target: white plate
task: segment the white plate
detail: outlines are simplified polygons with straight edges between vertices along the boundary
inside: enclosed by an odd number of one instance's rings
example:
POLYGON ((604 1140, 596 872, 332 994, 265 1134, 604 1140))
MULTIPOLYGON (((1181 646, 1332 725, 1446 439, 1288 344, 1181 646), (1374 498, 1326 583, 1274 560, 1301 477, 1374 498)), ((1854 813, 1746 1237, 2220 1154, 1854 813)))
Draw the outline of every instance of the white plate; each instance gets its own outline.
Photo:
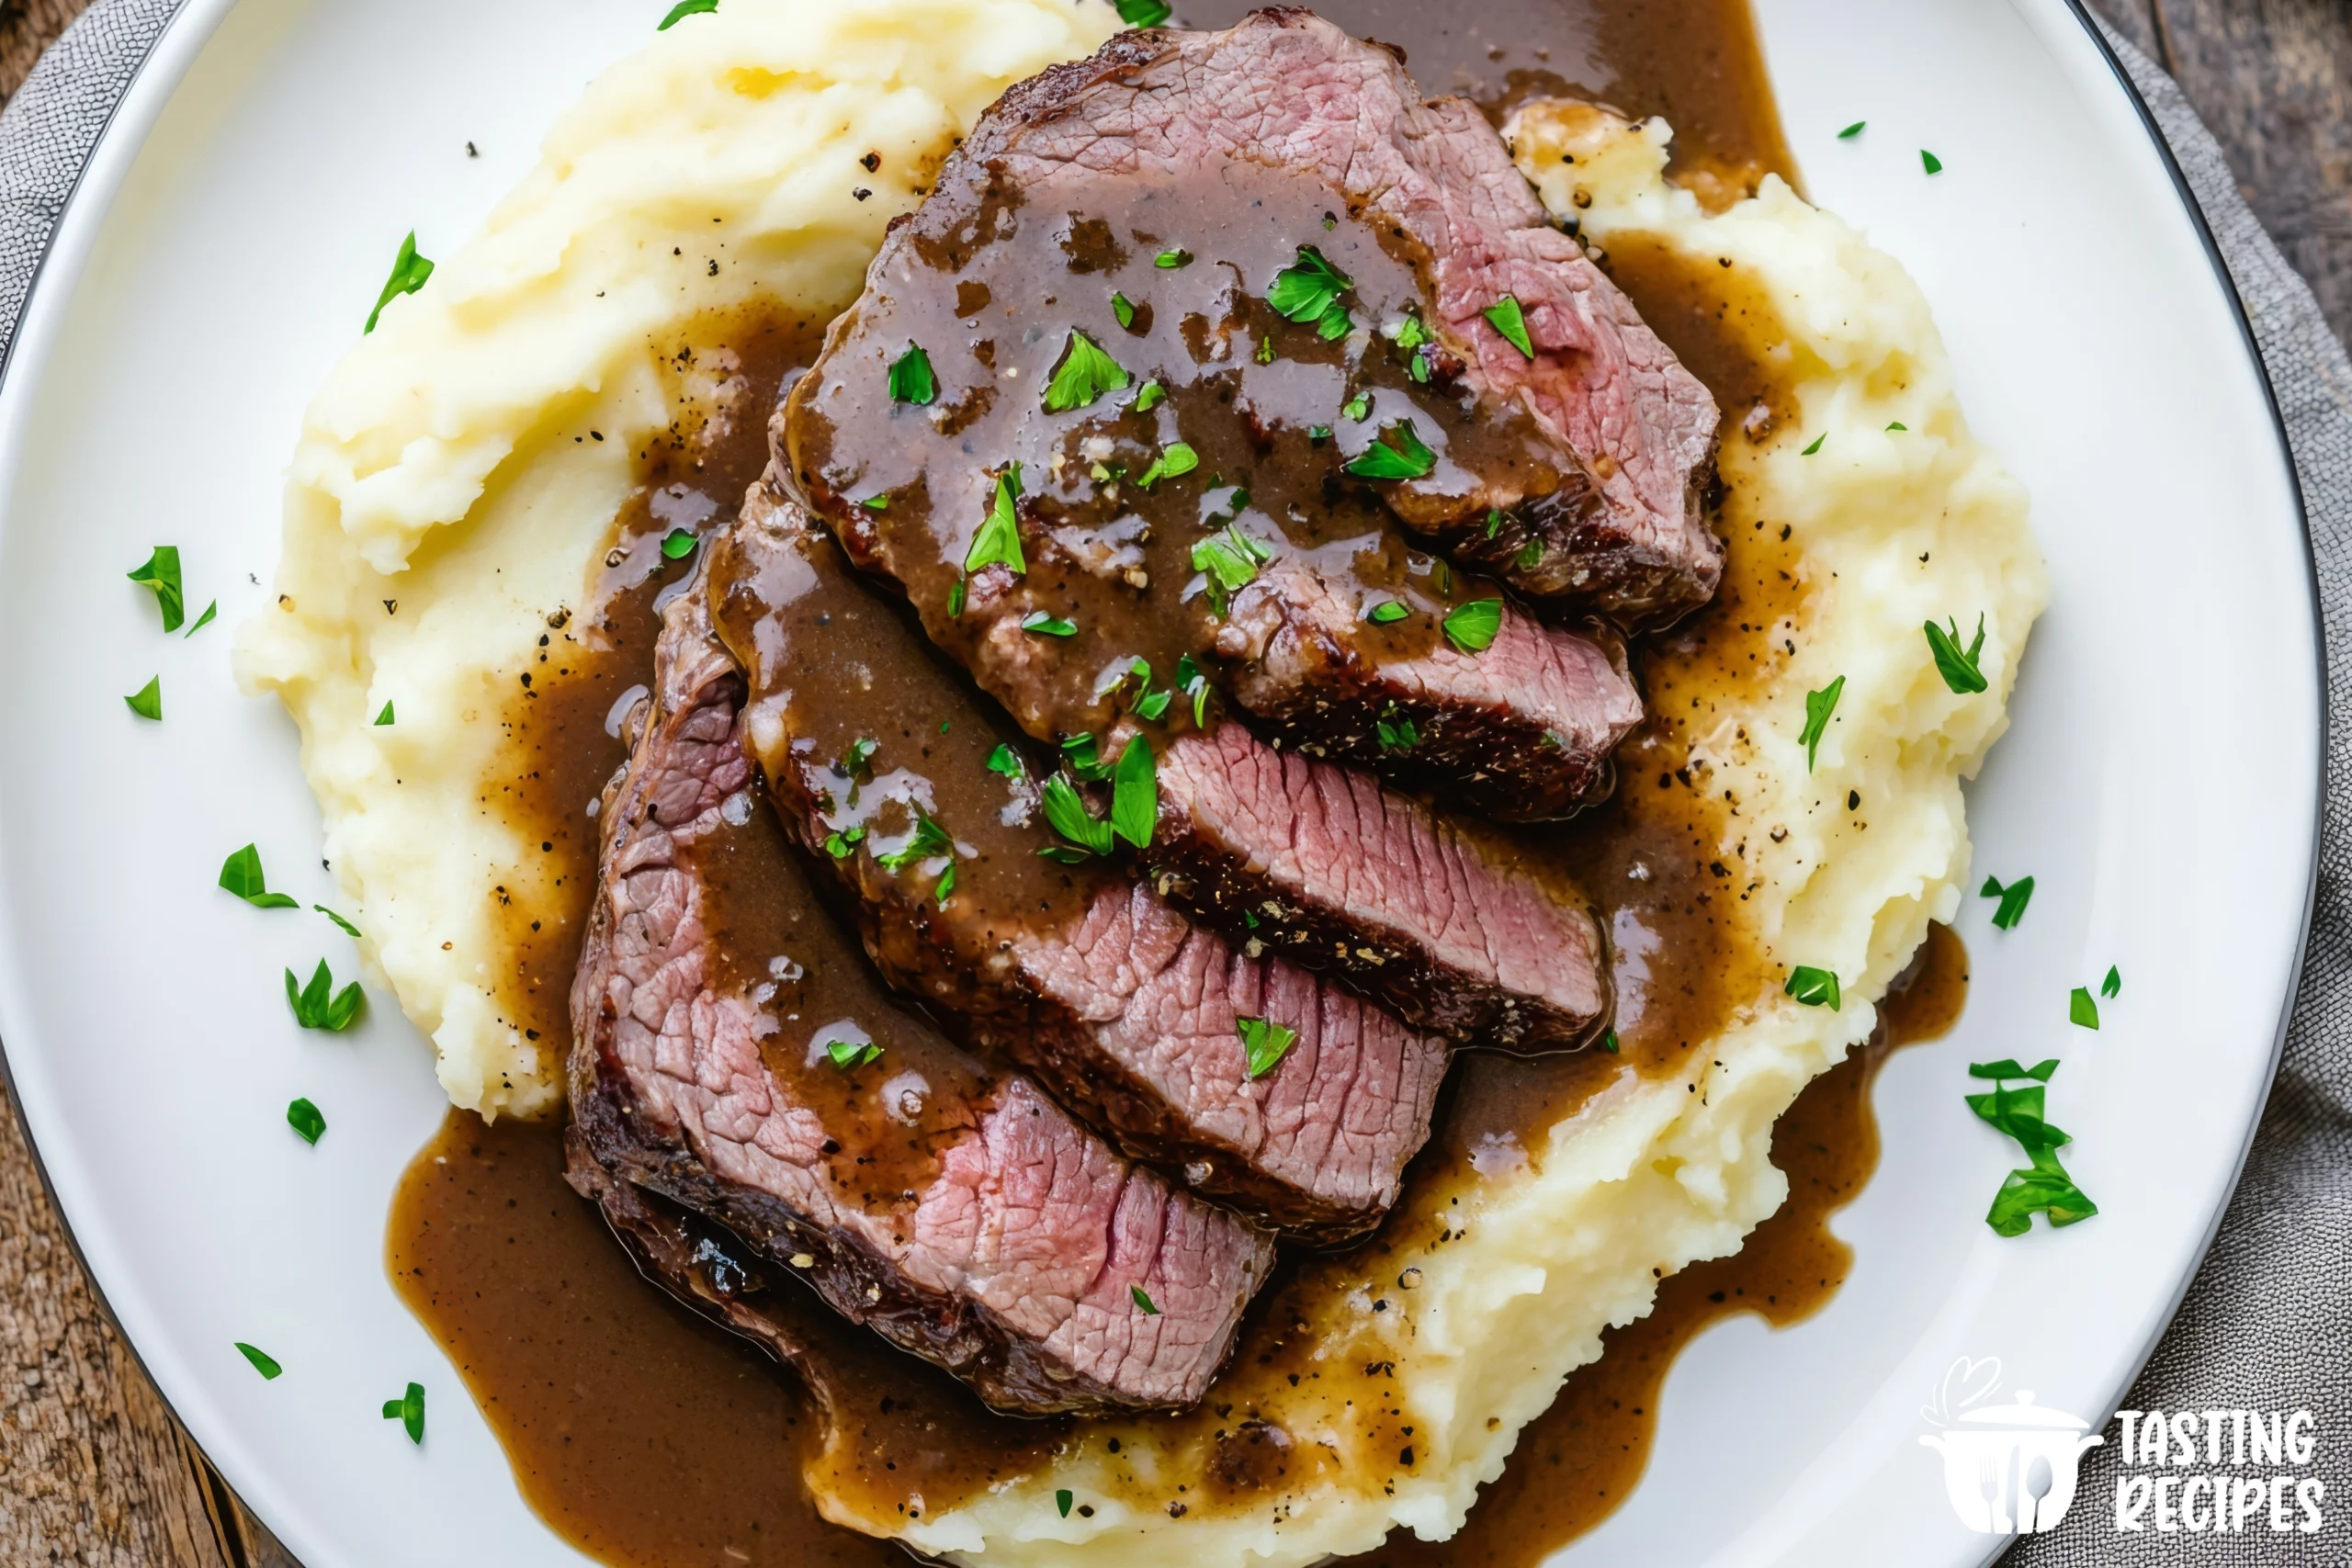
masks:
MULTIPOLYGON (((2269 1080, 2306 923, 2316 820, 2320 697, 2312 580, 2291 469, 2235 304, 2141 115, 2078 15, 2058 0, 1760 0, 1766 43, 1788 129, 1815 195, 1906 264, 1936 308, 1973 421, 2030 487, 2054 585, 2005 739, 1970 800, 1980 871, 2039 879, 2027 925, 2002 936, 1969 909, 1974 999, 1956 1039, 1894 1058, 1876 1093, 1886 1157, 1838 1228, 1858 1248, 1855 1274, 1819 1317, 1780 1334, 1735 1319, 1691 1346, 1669 1379, 1649 1477, 1623 1510, 1566 1555, 1572 1562, 1973 1564, 2002 1543, 1964 1530, 1945 1504, 1917 1409, 1955 1356, 2001 1357, 2012 1388, 2095 1420, 2110 1411, 2172 1312, 2223 1208, 2269 1080), (2104 1211, 2092 1224, 2003 1242, 1981 1220, 2010 1156, 1960 1105, 1967 1059, 2064 1054, 2052 1111, 2076 1135, 2068 1160, 2104 1211), (2065 994, 2117 964, 2126 985, 2095 1036, 2065 1023, 2065 994)), ((0 1029, 22 1110, 95 1280, 164 1393, 232 1484, 308 1565, 578 1562, 521 1503, 497 1444, 383 1274, 382 1220, 397 1176, 441 1115, 424 1045, 386 1006, 348 1038, 299 1032, 280 998, 280 968, 352 953, 317 918, 249 916, 212 886, 223 855, 251 839, 288 891, 330 897, 288 720, 232 689, 227 627, 259 604, 277 555, 278 482, 304 401, 347 344, 402 231, 451 246, 529 164, 539 131, 592 73, 644 39, 650 0, 189 0, 125 100, 61 227, 0 395, 0 1029), (187 641, 158 639, 152 599, 121 577, 157 541, 182 545, 193 609, 219 594, 222 623, 187 641), (416 1449, 376 1408, 413 1376, 431 1391, 431 1437, 416 1449), (288 1134, 282 1107, 300 1093, 324 1108, 332 1131, 315 1152, 288 1134), (162 671, 166 723, 141 723, 119 700, 162 671), (266 1384, 231 1346, 265 1344, 288 1370, 266 1384)))

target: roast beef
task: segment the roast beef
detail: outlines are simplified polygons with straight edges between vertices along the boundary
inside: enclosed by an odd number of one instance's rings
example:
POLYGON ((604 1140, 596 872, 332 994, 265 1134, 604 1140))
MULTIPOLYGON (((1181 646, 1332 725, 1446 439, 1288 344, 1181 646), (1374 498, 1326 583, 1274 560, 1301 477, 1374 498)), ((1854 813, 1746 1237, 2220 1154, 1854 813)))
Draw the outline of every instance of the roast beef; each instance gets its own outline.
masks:
POLYGON ((1323 977, 1269 953, 1253 956, 1187 919, 1114 859, 1061 842, 1038 820, 1044 771, 1013 745, 1020 732, 951 674, 895 606, 858 583, 830 537, 767 483, 755 487, 734 530, 711 547, 712 616, 752 683, 746 730, 785 823, 841 881, 877 964, 896 984, 953 1017, 974 1046, 1031 1066, 1047 1086, 1134 1154, 1180 1172, 1188 1183, 1316 1242, 1343 1241, 1374 1225, 1396 1197, 1404 1167, 1425 1139, 1448 1048, 1323 977))
POLYGON ((788 401, 784 454, 791 481, 862 566, 898 583, 934 638, 1040 739, 1102 732, 1147 689, 1118 682, 1137 660, 1162 684, 1188 660, 1272 738, 1320 745, 1502 818, 1558 817, 1607 784, 1606 757, 1640 709, 1614 642, 1528 617, 1494 578, 1567 612, 1599 609, 1631 624, 1667 618, 1713 592, 1721 549, 1698 512, 1716 421, 1712 401, 1568 239, 1547 227, 1496 134, 1467 104, 1421 104, 1394 57, 1300 13, 1261 13, 1227 33, 1139 32, 1016 88, 978 123, 920 209, 895 227, 869 270, 866 288, 788 401), (1480 314, 1509 292, 1534 357, 1524 357, 1480 314), (1397 517, 1488 574, 1475 577, 1396 538, 1397 517))
POLYGON ((1230 1347, 1242 1312, 1272 1259, 1267 1234, 1117 1156, 1021 1077, 994 1075, 894 1006, 816 902, 757 794, 741 734, 741 676, 709 636, 702 595, 688 592, 668 609, 650 712, 640 706, 629 764, 604 798, 602 873, 573 996, 570 1082, 575 1182, 627 1222, 605 1181, 628 1183, 730 1231, 773 1268, 797 1275, 837 1312, 963 1378, 992 1406, 1035 1412, 1182 1406, 1200 1398, 1230 1347))

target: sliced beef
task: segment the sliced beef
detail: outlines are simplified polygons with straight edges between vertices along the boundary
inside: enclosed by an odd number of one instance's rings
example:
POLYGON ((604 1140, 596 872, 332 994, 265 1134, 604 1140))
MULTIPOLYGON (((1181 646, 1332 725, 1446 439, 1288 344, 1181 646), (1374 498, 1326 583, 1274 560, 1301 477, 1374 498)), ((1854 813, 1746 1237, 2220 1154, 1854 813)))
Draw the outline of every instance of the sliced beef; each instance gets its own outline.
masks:
POLYGON ((602 875, 572 999, 574 1043, 569 1066, 575 1172, 585 1191, 605 1179, 632 1185, 731 1231, 769 1264, 799 1275, 835 1311, 963 1378, 995 1407, 1035 1412, 1182 1406, 1200 1398, 1230 1348, 1242 1312, 1272 1260, 1267 1234, 1114 1154, 1023 1077, 995 1076, 894 1007, 812 899, 771 818, 758 808, 740 724, 743 681, 710 637, 699 592, 672 604, 660 649, 654 705, 640 712, 628 768, 605 797, 602 875))
POLYGON ((1018 732, 948 672, 893 605, 859 585, 830 537, 768 485, 755 487, 736 529, 712 547, 712 615, 751 679, 747 732, 786 825, 840 878, 875 959, 894 983, 952 1015, 973 1044, 1024 1065, 1129 1152, 1182 1172, 1185 1181, 1317 1242, 1342 1241, 1374 1225, 1396 1196, 1404 1167, 1424 1140, 1448 1048, 1326 979, 1271 954, 1251 956, 1184 917, 1112 859, 1082 856, 1070 864, 1039 855, 1057 842, 1039 820, 1041 771, 1017 749, 1018 732), (1245 1033, 1261 1043, 1254 1073, 1245 1033))
POLYGON ((1139 32, 1018 87, 985 117, 918 211, 893 230, 818 364, 788 399, 783 451, 790 481, 860 564, 904 591, 930 635, 1040 739, 1103 732, 1134 694, 1117 677, 1139 660, 1162 682, 1188 658, 1270 737, 1336 746, 1373 767, 1443 786, 1462 807, 1517 819, 1561 816, 1607 784, 1606 756, 1639 705, 1615 643, 1530 617, 1495 579, 1567 613, 1599 609, 1631 624, 1668 618, 1713 593, 1721 549, 1698 511, 1716 422, 1712 401, 1569 240, 1549 228, 1494 131, 1464 103, 1422 104, 1395 58, 1302 13, 1261 13, 1227 33, 1139 32), (1510 292, 1535 355, 1525 358, 1480 314, 1510 292), (1397 518, 1487 574, 1476 577, 1398 537, 1397 518), (1419 745, 1382 744, 1411 726, 1419 745))
POLYGON ((1575 889, 1543 885, 1497 847, 1351 770, 1267 748, 1240 725, 1226 724, 1205 737, 1188 735, 1173 742, 1159 761, 1160 825, 1145 860, 1161 894, 1188 912, 1312 967, 1338 974, 1417 1026, 1467 1043, 1535 1050, 1575 1047, 1589 1038, 1609 1008, 1608 981, 1597 928, 1575 889))

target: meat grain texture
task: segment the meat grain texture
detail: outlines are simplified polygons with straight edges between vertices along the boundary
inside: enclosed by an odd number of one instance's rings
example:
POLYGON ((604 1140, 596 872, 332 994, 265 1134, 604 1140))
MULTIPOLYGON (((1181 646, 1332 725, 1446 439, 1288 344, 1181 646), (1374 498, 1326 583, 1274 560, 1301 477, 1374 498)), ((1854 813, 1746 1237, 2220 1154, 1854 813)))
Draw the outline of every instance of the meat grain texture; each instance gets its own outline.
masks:
MULTIPOLYGON (((1739 796, 1743 834, 1715 847, 1749 893, 1741 913, 1774 964, 1833 969, 1845 986, 1842 1011, 1798 1008, 1768 981, 1683 1080, 1624 1081, 1461 1197, 1464 1237, 1422 1260, 1419 1289, 1372 1314, 1373 1276, 1321 1304, 1306 1332, 1337 1362, 1394 1361, 1396 1400, 1417 1429, 1409 1469, 1357 1411, 1280 1386, 1246 1388, 1302 1453, 1333 1454, 1279 1497, 1170 1516, 1168 1499, 1121 1482, 1096 1444, 902 1529, 910 1546, 970 1562, 1080 1565, 1168 1560, 1298 1565, 1370 1548, 1396 1527, 1448 1536, 1570 1370, 1599 1354, 1600 1330, 1647 1311, 1660 1273, 1731 1251, 1786 1191, 1769 1158, 1770 1126, 1804 1085, 1869 1034, 1876 1002, 1936 919, 1955 910, 1970 858, 1961 787, 1996 738, 2044 585, 2022 491, 1969 432, 1928 305, 1896 263, 1778 183, 1714 217, 1663 179, 1667 130, 1529 112, 1517 128, 1519 157, 1546 203, 1601 243, 1635 233, 1710 268, 1727 256, 1782 317, 1793 418, 1764 441, 1725 452, 1736 535, 1758 508, 1793 529, 1804 588, 1788 653, 1711 700, 1693 771, 1739 796), (1986 694, 1955 695, 1935 674, 1919 624, 1984 613, 1986 694), (1847 681, 1812 770, 1797 739, 1807 691, 1847 681), (1090 1498, 1093 1511, 1058 1515, 1057 1489, 1090 1498), (1560 177, 1568 147, 1579 149, 1576 187, 1560 177)), ((247 633, 247 674, 286 695, 307 728, 307 759, 379 964, 443 1052, 445 1079, 463 1103, 499 1104, 497 1043, 451 1027, 464 967, 419 961, 424 933, 492 941, 472 914, 499 874, 492 856, 364 854, 360 813, 374 806, 413 842, 464 845, 485 760, 458 724, 407 729, 395 736, 361 727, 404 675, 429 671, 445 694, 510 680, 526 619, 481 586, 502 566, 537 615, 578 590, 602 541, 532 513, 525 498, 566 488, 567 513, 609 516, 627 479, 548 434, 583 407, 635 434, 659 427, 661 400, 580 390, 577 318, 553 335, 548 297, 489 298, 461 324, 425 293, 397 304, 337 379, 334 422, 314 422, 289 500, 288 630, 247 633), (400 659, 370 626, 401 553, 435 527, 448 527, 467 570, 411 577, 449 608, 400 659), (415 446, 413 407, 458 410, 463 439, 415 446), (503 461, 511 477, 476 511, 483 475, 503 461), (408 804, 391 789, 386 743, 398 744, 408 804)), ((940 118, 967 126, 1006 81, 1095 49, 1118 24, 1093 0, 865 0, 813 11, 771 0, 732 0, 716 15, 663 34, 592 89, 591 104, 668 104, 662 114, 575 113, 560 133, 567 158, 626 162, 695 183, 714 211, 777 239, 729 282, 824 310, 853 297, 888 210, 912 205, 911 189, 888 186, 854 212, 825 157, 851 164, 881 134, 888 155, 944 146, 940 118), (763 177, 735 182, 700 126, 746 130, 737 80, 778 81, 779 64, 849 88, 853 129, 827 142, 772 127, 763 177)), ((518 196, 548 255, 594 256, 607 285, 649 312, 600 342, 612 371, 681 300, 664 244, 623 251, 597 238, 660 229, 659 212, 610 182, 550 208, 537 186, 518 196)), ((1194 1479, 1185 1454, 1128 1451, 1128 1463, 1172 1487, 1194 1479)))

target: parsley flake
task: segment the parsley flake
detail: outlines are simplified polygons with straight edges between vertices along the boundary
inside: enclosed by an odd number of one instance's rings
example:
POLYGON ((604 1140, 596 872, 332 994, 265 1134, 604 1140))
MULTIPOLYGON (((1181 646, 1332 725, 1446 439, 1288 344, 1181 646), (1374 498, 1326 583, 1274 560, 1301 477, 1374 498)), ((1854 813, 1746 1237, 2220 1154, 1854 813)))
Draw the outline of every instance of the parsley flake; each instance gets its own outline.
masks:
POLYGON ((854 852, 854 848, 866 836, 864 826, 854 826, 844 830, 830 832, 823 842, 824 851, 832 858, 839 860, 847 858, 854 852))
POLYGON ((882 1047, 870 1041, 835 1039, 827 1042, 822 1048, 836 1067, 844 1071, 874 1062, 883 1055, 882 1047))
POLYGON ((1929 175, 1934 175, 1942 172, 1944 165, 1939 157, 1931 152, 1922 149, 1920 153, 1925 173, 1929 175))
POLYGON ((1808 965, 1800 965, 1793 968, 1784 987, 1784 992, 1804 1006, 1827 1006, 1833 1012, 1841 1010, 1841 992, 1838 976, 1831 971, 1808 965))
POLYGON ((1256 580, 1259 565, 1271 558, 1271 549, 1229 523, 1216 534, 1196 543, 1190 557, 1193 567, 1207 577, 1212 604, 1220 615, 1225 613, 1228 596, 1256 580))
POLYGON ((1352 280, 1334 267, 1314 246, 1298 246, 1296 263, 1279 271, 1266 297, 1269 306, 1290 321, 1315 323, 1318 336, 1329 342, 1345 336, 1353 324, 1340 297, 1353 287, 1352 280))
MULTIPOLYGON (((1025 575, 1026 568, 1019 534, 1017 501, 1021 495, 1021 465, 1014 461, 1000 474, 989 512, 974 536, 963 564, 966 574, 975 573, 989 566, 1001 564, 1018 575, 1025 575)), ((961 602, 951 606, 951 614, 961 614, 961 602)))
POLYGON ((1368 417, 1371 411, 1372 396, 1368 391, 1359 391, 1343 405, 1341 412, 1343 416, 1351 422, 1361 423, 1368 417))
MULTIPOLYGON (((1128 373, 1083 332, 1070 331, 1063 357, 1054 372, 1044 398, 1046 411, 1057 413, 1091 405, 1107 392, 1125 389, 1132 381, 1128 373)), ((1120 314, 1123 326, 1132 318, 1132 307, 1120 314)), ((1124 303, 1123 297, 1114 296, 1114 305, 1124 303)))
POLYGON ((665 559, 676 561, 693 553, 698 542, 696 537, 690 530, 682 527, 673 529, 661 542, 661 552, 665 559))
POLYGON ((1532 360, 1536 356, 1525 321, 1523 309, 1513 294, 1506 294, 1498 302, 1482 312, 1483 317, 1498 333, 1527 359, 1532 360))
POLYGON ((1048 824, 1056 833, 1081 851, 1106 857, 1114 848, 1115 833, 1111 825, 1095 818, 1075 785, 1058 772, 1047 777, 1041 789, 1041 804, 1048 824))
POLYGON ((134 714, 150 720, 161 721, 160 676, 153 678, 137 693, 124 698, 125 703, 134 714))
POLYGON ((161 611, 163 630, 167 633, 178 630, 185 621, 184 589, 178 548, 172 546, 155 546, 146 562, 126 574, 130 581, 150 589, 154 592, 161 611))
POLYGON ((1363 452, 1345 465, 1342 471, 1352 477, 1376 480, 1415 479, 1427 476, 1435 467, 1436 456, 1419 437, 1412 420, 1386 426, 1363 452))
POLYGON ((1159 253, 1155 258, 1155 266, 1161 269, 1175 269, 1189 265, 1193 259, 1192 253, 1181 248, 1172 248, 1159 253))
POLYGON ((365 998, 361 986, 354 980, 336 994, 327 962, 322 958, 307 985, 299 985, 294 972, 289 968, 284 971, 285 996, 300 1027, 338 1032, 346 1030, 359 1014, 365 998))
POLYGON ((1022 629, 1032 634, 1065 637, 1073 637, 1077 630, 1075 624, 1067 618, 1054 616, 1044 611, 1034 611, 1023 616, 1020 624, 1022 629))
POLYGON ((2029 1156, 2029 1167, 2007 1174, 1986 1215, 1988 1225, 2006 1238, 2030 1231, 2033 1213, 2045 1213, 2053 1227, 2062 1227, 2096 1215, 2098 1209, 2065 1171, 2055 1151, 2072 1141, 2070 1135, 2045 1119, 2045 1084, 2060 1065, 2052 1058, 2028 1069, 2012 1058, 1987 1064, 1971 1064, 1970 1075, 1996 1082, 1991 1092, 1966 1096, 1965 1102, 1981 1120, 2017 1141, 2029 1156), (2032 1080, 2020 1087, 2009 1088, 2012 1078, 2032 1080))
POLYGON ((1210 688, 1206 678, 1189 654, 1180 656, 1175 673, 1177 690, 1192 697, 1193 720, 1196 728, 1205 728, 1205 715, 1210 688))
POLYGON ((232 1342, 234 1347, 266 1381, 274 1380, 282 1374, 282 1366, 275 1359, 253 1345, 243 1342, 232 1342))
POLYGON ((356 940, 361 939, 362 932, 349 920, 335 911, 322 905, 314 905, 311 908, 324 916, 346 934, 356 940))
POLYGON ((392 701, 389 700, 373 721, 373 727, 390 727, 395 724, 394 705, 392 701))
POLYGON ((900 355, 889 365, 888 374, 888 392, 893 402, 919 406, 933 403, 937 396, 936 378, 927 354, 921 345, 910 342, 900 355))
POLYGON ((1152 840, 1159 811, 1155 755, 1148 740, 1139 734, 1130 738, 1113 773, 1114 795, 1110 823, 1114 834, 1138 849, 1148 848, 1152 840))
POLYGON ((1168 445, 1136 480, 1138 486, 1148 491, 1162 479, 1174 478, 1195 470, 1199 465, 1198 454, 1187 444, 1180 441, 1168 445))
POLYGON ((1801 452, 1801 456, 1809 457, 1816 454, 1822 447, 1826 441, 1826 432, 1817 437, 1801 452))
POLYGON ((1600 1043, 1601 1049, 1611 1055, 1621 1054, 1621 1042, 1617 1032, 1612 1026, 1605 1030, 1600 1043))
POLYGON ((297 1098, 289 1103, 286 1114, 288 1124, 309 1145, 315 1145, 326 1128, 326 1120, 312 1101, 306 1098, 297 1098))
POLYGON ((1885 427, 1885 431, 1891 433, 1907 433, 1908 427, 1900 421, 1892 422, 1885 427))
POLYGON ((1542 562, 1544 555, 1544 546, 1542 538, 1531 537, 1523 546, 1515 558, 1514 565, 1521 571, 1532 570, 1542 562))
POLYGON ((1390 719, 1384 716, 1375 720, 1376 738, 1383 750, 1398 752, 1409 750, 1419 743, 1420 738, 1416 724, 1409 718, 1390 719))
POLYGON ((1138 389, 1132 407, 1137 412, 1148 412, 1165 398, 1165 389, 1158 379, 1154 378, 1144 382, 1138 389))
MULTIPOLYGON (((380 1412, 385 1419, 399 1419, 413 1442, 421 1445, 424 1430, 424 1407, 425 1391, 420 1383, 411 1381, 401 1397, 385 1402, 380 1412)), ((699 4, 702 0, 687 0, 687 4, 699 4)), ((713 9, 717 0, 711 0, 713 9)))
POLYGON ((256 845, 250 843, 227 857, 220 874, 218 886, 256 908, 299 908, 299 900, 284 894, 266 891, 263 869, 256 845))
POLYGON ((1055 1495, 1056 1504, 1060 1517, 1067 1518, 1070 1512, 1074 1499, 1073 1493, 1067 1489, 1057 1489, 1055 1495))
POLYGON ((1407 618, 1411 613, 1408 607, 1400 602, 1392 599, 1382 601, 1373 605, 1367 613, 1367 618, 1374 624, 1386 625, 1407 618))
POLYGON ((384 309, 396 298, 419 291, 433 274, 435 265, 417 252, 415 232, 412 231, 404 239, 397 253, 395 264, 363 329, 363 336, 372 333, 384 309))
POLYGON ((2099 1030, 2100 1025, 2097 1003, 2088 987, 2077 987, 2070 993, 2069 1020, 2072 1024, 2094 1031, 2099 1030))
POLYGON ((1806 748, 1809 773, 1815 766, 1818 747, 1842 693, 1846 678, 1840 674, 1826 687, 1808 693, 1805 699, 1806 718, 1798 741, 1806 748))
POLYGON ((1924 624, 1924 632, 1939 672, 1951 691, 1958 695, 1986 692, 1989 684, 1978 663, 1985 638, 1984 617, 1981 615, 1973 643, 1963 651, 1959 645, 1959 630, 1956 620, 1951 620, 1949 631, 1929 622, 1924 624))
POLYGON ((1160 1310, 1140 1285, 1131 1285, 1131 1298, 1136 1305, 1148 1316, 1159 1315, 1160 1310))
POLYGON ((1241 1017, 1237 1020, 1237 1032, 1245 1048, 1248 1077, 1254 1079, 1264 1076, 1276 1066, 1298 1039, 1297 1031, 1262 1017, 1241 1017))
POLYGON ((1123 329, 1132 330, 1138 308, 1121 292, 1114 291, 1111 300, 1114 316, 1123 329))
POLYGON ((1024 777, 1024 770, 1018 753, 1007 743, 1000 742, 984 764, 987 771, 1012 780, 1024 777))
POLYGON ((2100 987, 2100 995, 2109 1000, 2119 997, 2121 987, 2121 982, 2119 967, 2111 966, 2100 987))
POLYGON ((882 869, 895 874, 922 862, 953 854, 954 840, 935 819, 924 813, 918 813, 915 826, 902 843, 895 850, 876 853, 876 862, 882 869))
POLYGON ((1867 124, 1867 120, 1858 120, 1837 133, 1839 140, 1850 140, 1861 133, 1867 124))
POLYGON ((680 0, 678 4, 668 13, 657 27, 657 31, 666 30, 689 16, 716 13, 719 0, 680 0))
POLYGON ((2034 877, 2028 875, 2005 886, 1989 874, 1980 890, 1980 897, 1998 898, 1999 902, 1992 919, 1995 928, 2005 931, 2014 929, 2020 919, 2034 891, 2034 877))
POLYGON ((1498 633, 1502 621, 1503 604, 1499 597, 1469 601, 1457 606, 1447 615, 1442 624, 1445 637, 1460 651, 1476 654, 1489 647, 1498 633))
POLYGON ((206 608, 188 628, 185 636, 192 637, 195 633, 212 622, 217 616, 218 602, 215 600, 209 603, 206 608))

